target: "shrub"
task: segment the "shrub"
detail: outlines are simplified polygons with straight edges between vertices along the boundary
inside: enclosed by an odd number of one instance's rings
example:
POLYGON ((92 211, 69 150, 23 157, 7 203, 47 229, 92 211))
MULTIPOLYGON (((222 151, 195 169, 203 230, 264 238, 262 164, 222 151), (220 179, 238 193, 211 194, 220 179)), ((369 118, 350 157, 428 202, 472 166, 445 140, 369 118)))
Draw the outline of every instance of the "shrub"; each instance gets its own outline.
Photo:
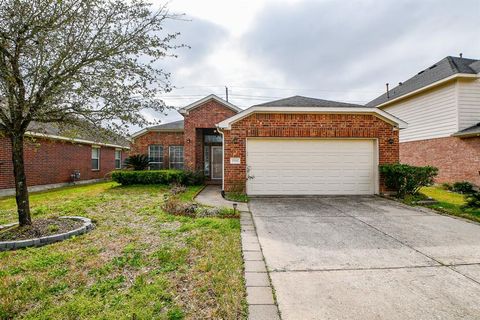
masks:
POLYGON ((211 217, 226 218, 238 218, 240 214, 238 211, 234 212, 233 209, 229 208, 204 207, 192 202, 183 202, 175 196, 171 195, 165 197, 164 201, 161 207, 163 211, 169 214, 180 216, 185 216, 193 218, 207 218, 211 217))
POLYGON ((396 164, 388 164, 380 166, 380 172, 383 176, 385 180, 385 183, 388 188, 396 191, 399 198, 404 198, 408 195, 416 195, 421 187, 433 184, 433 179, 438 173, 438 169, 432 166, 418 167, 405 164, 396 164))
POLYGON ((173 195, 175 195, 183 193, 186 191, 186 186, 176 183, 175 183, 171 186, 170 191, 170 193, 173 195))
POLYGON ((130 171, 120 170, 112 173, 112 179, 117 182, 123 185, 146 184, 169 184, 192 185, 201 185, 204 181, 204 177, 202 173, 178 170, 157 170, 135 171, 130 171))
POLYGON ((445 190, 452 191, 453 187, 452 184, 448 183, 442 183, 441 188, 445 190))
POLYGON ((457 182, 453 184, 452 189, 452 191, 463 194, 470 194, 474 193, 474 185, 471 183, 467 181, 460 181, 462 182, 457 182))
POLYGON ((141 154, 135 154, 125 159, 124 163, 127 168, 132 169, 136 171, 145 170, 148 168, 149 164, 149 159, 147 155, 141 154))
POLYGON ((472 192, 467 196, 466 201, 465 207, 470 208, 480 208, 480 192, 472 192))
POLYGON ((177 197, 171 196, 166 198, 162 206, 162 210, 170 214, 175 215, 194 217, 196 216, 196 211, 198 207, 198 205, 194 203, 187 203, 183 202, 179 199, 177 197))

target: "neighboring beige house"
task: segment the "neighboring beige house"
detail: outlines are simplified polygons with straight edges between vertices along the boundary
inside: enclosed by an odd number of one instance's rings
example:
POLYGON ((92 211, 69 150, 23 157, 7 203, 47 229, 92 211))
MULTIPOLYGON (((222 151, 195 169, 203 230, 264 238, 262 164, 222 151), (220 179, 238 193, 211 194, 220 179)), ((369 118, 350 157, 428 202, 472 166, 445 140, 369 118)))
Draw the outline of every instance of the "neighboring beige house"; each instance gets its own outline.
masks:
POLYGON ((480 185, 480 60, 449 56, 426 69, 384 94, 370 102, 366 105, 377 107, 399 118, 408 123, 408 127, 400 132, 400 162, 415 165, 432 165, 439 168, 438 182, 452 182, 466 180, 480 185))

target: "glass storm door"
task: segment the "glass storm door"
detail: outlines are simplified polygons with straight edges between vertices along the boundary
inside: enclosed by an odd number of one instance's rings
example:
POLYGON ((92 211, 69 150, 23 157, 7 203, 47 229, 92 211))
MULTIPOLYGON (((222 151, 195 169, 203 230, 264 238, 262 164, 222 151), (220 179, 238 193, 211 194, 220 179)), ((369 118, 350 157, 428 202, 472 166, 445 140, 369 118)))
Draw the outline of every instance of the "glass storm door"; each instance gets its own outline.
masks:
POLYGON ((211 157, 212 161, 211 174, 211 178, 214 179, 222 179, 223 163, 223 161, 222 146, 212 146, 211 149, 211 157))

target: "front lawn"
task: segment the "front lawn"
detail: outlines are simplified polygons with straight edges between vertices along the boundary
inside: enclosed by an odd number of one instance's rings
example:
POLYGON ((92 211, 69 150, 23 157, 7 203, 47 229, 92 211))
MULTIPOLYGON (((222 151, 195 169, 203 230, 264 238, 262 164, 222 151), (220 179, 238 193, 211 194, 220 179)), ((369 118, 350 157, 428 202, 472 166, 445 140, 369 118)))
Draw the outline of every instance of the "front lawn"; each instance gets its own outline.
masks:
POLYGON ((463 206, 465 203, 465 196, 461 194, 449 191, 443 189, 439 186, 433 186, 429 187, 423 187, 420 191, 422 194, 438 201, 438 204, 428 206, 439 211, 453 215, 469 219, 475 221, 480 222, 480 209, 463 208, 463 206))
MULTIPOLYGON (((0 319, 230 319, 241 319, 246 317, 246 306, 240 238, 240 224, 238 219, 200 218, 189 218, 165 214, 160 208, 168 187, 155 185, 122 187, 113 182, 85 185, 31 195, 33 218, 60 215, 78 215, 91 218, 97 226, 91 233, 47 246, 14 251, 0 252, 0 319)), ((16 218, 14 198, 0 198, 0 224, 14 222, 16 218)), ((201 187, 188 187, 181 199, 190 200, 201 187)))

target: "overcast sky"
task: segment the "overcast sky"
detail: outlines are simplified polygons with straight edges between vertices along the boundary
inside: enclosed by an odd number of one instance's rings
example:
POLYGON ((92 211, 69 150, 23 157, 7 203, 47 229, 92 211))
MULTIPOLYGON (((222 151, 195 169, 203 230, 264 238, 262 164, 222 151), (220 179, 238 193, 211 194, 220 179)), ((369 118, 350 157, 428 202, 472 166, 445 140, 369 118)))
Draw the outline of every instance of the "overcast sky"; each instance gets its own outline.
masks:
MULTIPOLYGON (((449 55, 457 56, 461 51, 464 57, 480 59, 480 0, 393 0, 389 1, 267 0, 236 1, 228 0, 171 0, 169 6, 171 12, 184 13, 189 21, 172 21, 167 24, 167 30, 182 32, 177 42, 189 45, 192 49, 178 49, 178 59, 166 59, 160 66, 172 73, 172 82, 178 88, 163 98, 170 105, 181 107, 212 93, 225 97, 225 86, 229 86, 230 102, 243 108, 263 102, 294 95, 298 95, 364 104, 384 92, 386 82, 394 86, 449 55)), ((169 112, 168 116, 154 115, 166 122, 182 118, 177 112, 169 112)), ((153 0, 157 5, 165 2, 161 0, 153 0)))

